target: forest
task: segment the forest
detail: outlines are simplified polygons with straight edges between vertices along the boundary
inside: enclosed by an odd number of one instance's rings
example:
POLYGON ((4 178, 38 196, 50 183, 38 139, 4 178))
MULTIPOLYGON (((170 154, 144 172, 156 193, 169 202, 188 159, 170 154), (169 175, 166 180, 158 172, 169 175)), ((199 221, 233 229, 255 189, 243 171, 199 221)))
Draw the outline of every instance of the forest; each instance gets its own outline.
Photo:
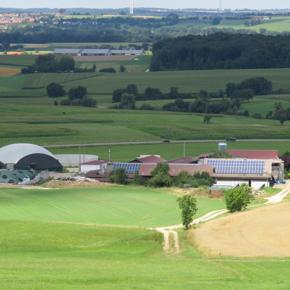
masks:
POLYGON ((290 36, 283 35, 275 36, 266 36, 258 34, 249 35, 245 34, 235 34, 218 33, 205 36, 187 36, 176 38, 171 38, 160 41, 154 44, 153 49, 153 56, 151 66, 151 71, 175 70, 230 69, 245 69, 268 68, 286 68, 290 67, 290 36))

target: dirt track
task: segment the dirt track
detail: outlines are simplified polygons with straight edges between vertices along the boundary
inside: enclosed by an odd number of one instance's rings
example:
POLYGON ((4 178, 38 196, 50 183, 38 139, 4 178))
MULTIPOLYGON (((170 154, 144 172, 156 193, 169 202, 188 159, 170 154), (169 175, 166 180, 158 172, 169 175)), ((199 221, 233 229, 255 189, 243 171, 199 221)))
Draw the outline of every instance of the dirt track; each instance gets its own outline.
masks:
POLYGON ((197 229, 191 231, 192 238, 200 250, 209 255, 217 255, 241 257, 290 257, 290 203, 284 203, 278 205, 270 206, 246 212, 236 214, 215 220, 203 225, 197 229))

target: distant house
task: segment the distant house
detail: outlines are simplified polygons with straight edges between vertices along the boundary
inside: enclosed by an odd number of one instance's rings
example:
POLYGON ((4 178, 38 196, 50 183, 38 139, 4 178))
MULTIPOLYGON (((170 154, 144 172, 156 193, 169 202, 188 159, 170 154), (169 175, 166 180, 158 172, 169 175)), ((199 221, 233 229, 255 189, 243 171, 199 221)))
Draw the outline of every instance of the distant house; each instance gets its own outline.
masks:
POLYGON ((80 166, 80 172, 84 174, 86 174, 90 172, 97 172, 100 174, 104 174, 106 171, 108 164, 108 162, 103 160, 93 160, 95 161, 91 161, 83 163, 80 166))

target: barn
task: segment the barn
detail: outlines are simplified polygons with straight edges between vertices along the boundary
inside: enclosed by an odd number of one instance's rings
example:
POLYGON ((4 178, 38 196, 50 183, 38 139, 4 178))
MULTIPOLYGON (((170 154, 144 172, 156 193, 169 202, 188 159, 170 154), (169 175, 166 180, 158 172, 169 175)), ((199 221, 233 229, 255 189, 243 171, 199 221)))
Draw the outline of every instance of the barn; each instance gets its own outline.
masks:
POLYGON ((32 169, 39 171, 43 170, 60 171, 62 170, 62 166, 53 154, 46 149, 40 146, 32 144, 12 144, 0 148, 0 163, 4 164, 7 169, 29 170, 32 169))

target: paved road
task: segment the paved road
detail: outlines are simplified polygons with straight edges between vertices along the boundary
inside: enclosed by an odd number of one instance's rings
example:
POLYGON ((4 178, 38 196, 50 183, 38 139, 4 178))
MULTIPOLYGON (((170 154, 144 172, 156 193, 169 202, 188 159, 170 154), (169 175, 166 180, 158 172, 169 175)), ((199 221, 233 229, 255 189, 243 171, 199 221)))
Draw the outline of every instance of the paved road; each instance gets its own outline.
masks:
MULTIPOLYGON (((57 144, 44 146, 47 148, 65 148, 86 147, 108 146, 125 145, 145 145, 164 144, 168 143, 173 144, 194 143, 212 143, 225 142, 225 140, 217 139, 214 139, 210 140, 170 140, 169 142, 165 142, 161 140, 155 141, 144 141, 114 142, 100 143, 68 144, 57 144)), ((231 142, 231 143, 242 142, 290 142, 290 139, 239 139, 235 142, 231 142)))

